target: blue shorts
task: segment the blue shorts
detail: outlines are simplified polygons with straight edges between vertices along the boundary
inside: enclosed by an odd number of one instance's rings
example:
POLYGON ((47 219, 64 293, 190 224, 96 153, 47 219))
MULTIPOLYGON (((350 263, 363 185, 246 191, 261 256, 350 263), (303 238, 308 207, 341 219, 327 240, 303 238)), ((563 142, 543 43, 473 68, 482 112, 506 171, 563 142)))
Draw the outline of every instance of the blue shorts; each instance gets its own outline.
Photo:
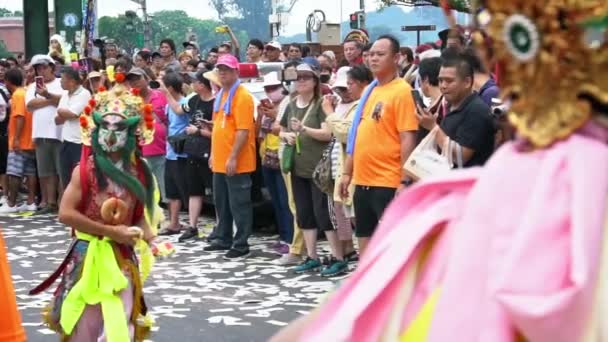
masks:
POLYGON ((6 174, 12 176, 18 177, 29 176, 36 176, 36 157, 34 151, 11 151, 8 153, 7 164, 7 169, 6 174))

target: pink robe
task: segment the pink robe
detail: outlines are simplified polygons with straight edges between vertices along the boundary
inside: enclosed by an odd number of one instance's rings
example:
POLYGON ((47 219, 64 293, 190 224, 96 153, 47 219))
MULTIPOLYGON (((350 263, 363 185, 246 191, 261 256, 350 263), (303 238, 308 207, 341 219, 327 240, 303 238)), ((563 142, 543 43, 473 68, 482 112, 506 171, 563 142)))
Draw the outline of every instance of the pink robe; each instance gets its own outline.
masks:
POLYGON ((514 142, 501 148, 484 168, 454 171, 444 177, 427 181, 398 196, 388 208, 357 271, 337 291, 321 309, 319 315, 300 341, 337 341, 374 342, 386 339, 387 322, 396 318, 401 334, 407 329, 433 291, 440 289, 425 341, 436 342, 509 342, 517 340, 516 333, 533 342, 576 342, 588 338, 593 313, 598 304, 598 275, 604 241, 608 186, 608 135, 606 129, 588 125, 588 135, 577 134, 547 149, 530 152, 519 152, 514 142), (408 272, 416 275, 397 318, 394 308, 404 290, 404 276, 408 272), (423 267, 412 273, 422 254, 428 249, 423 267))

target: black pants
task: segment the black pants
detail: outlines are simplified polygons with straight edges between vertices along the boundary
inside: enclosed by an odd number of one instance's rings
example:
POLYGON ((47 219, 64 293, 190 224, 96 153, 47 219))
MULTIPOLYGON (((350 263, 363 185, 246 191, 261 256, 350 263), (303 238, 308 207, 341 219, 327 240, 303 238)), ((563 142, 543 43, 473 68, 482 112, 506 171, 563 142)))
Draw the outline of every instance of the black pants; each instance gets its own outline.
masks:
POLYGON ((235 174, 234 176, 228 176, 222 173, 213 173, 213 186, 214 200, 218 217, 217 229, 214 231, 216 239, 211 243, 243 252, 249 251, 248 239, 252 232, 253 224, 253 208, 251 198, 251 190, 252 182, 250 173, 235 174), (236 234, 233 233, 233 221, 236 228, 236 234))
POLYGON ((188 204, 188 195, 186 178, 187 158, 179 158, 176 160, 166 160, 165 167, 165 184, 166 198, 170 200, 181 200, 184 206, 188 204))
POLYGON ((377 226, 379 221, 382 216, 385 209, 395 196, 396 189, 394 188, 361 186, 357 185, 354 194, 353 201, 355 212, 355 219, 356 223, 355 232, 355 236, 363 238, 367 238, 371 237, 377 226))
POLYGON ((81 149, 82 145, 80 144, 64 141, 61 146, 60 151, 60 168, 59 173, 63 188, 65 189, 71 180, 71 176, 73 171, 76 166, 80 162, 81 156, 81 149))
POLYGON ((320 190, 313 182, 312 179, 299 177, 291 173, 293 195, 296 208, 296 220, 301 230, 313 229, 317 229, 321 231, 328 231, 333 229, 329 215, 328 202, 327 195, 320 190))

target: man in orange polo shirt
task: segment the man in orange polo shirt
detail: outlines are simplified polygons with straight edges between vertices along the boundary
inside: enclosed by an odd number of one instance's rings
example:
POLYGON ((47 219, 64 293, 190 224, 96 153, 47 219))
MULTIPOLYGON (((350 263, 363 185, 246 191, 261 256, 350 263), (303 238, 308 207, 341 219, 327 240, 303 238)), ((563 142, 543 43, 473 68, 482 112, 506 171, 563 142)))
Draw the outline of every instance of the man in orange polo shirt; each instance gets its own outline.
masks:
POLYGON ((255 142, 254 103, 252 95, 240 84, 238 70, 238 60, 233 55, 225 54, 219 58, 216 65, 222 89, 216 96, 213 112, 213 124, 210 162, 213 173, 213 185, 214 199, 218 217, 217 230, 217 238, 211 244, 203 249, 207 251, 228 250, 223 258, 232 260, 246 258, 249 254, 248 239, 252 231, 253 221, 253 211, 251 199, 251 173, 256 170, 255 142), (233 220, 236 226, 236 235, 233 236, 233 220))
POLYGON ((403 186, 402 182, 405 178, 402 167, 416 145, 416 136, 418 125, 411 88, 402 78, 398 77, 398 64, 400 59, 399 42, 391 35, 380 36, 370 49, 370 67, 376 80, 368 87, 360 101, 358 110, 349 137, 348 156, 345 162, 344 173, 340 184, 342 193, 346 197, 350 181, 356 185, 353 199, 356 225, 355 230, 362 255, 385 209, 392 200, 398 190, 403 186))

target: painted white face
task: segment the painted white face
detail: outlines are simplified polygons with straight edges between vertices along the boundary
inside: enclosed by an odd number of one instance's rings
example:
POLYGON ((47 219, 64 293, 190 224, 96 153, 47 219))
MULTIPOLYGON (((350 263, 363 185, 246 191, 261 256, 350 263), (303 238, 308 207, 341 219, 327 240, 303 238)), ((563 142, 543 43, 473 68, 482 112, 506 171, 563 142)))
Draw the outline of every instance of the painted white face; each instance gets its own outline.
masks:
POLYGON ((128 127, 123 117, 118 115, 110 114, 105 116, 99 130, 98 142, 104 152, 116 152, 122 149, 126 144, 128 136, 128 127))

